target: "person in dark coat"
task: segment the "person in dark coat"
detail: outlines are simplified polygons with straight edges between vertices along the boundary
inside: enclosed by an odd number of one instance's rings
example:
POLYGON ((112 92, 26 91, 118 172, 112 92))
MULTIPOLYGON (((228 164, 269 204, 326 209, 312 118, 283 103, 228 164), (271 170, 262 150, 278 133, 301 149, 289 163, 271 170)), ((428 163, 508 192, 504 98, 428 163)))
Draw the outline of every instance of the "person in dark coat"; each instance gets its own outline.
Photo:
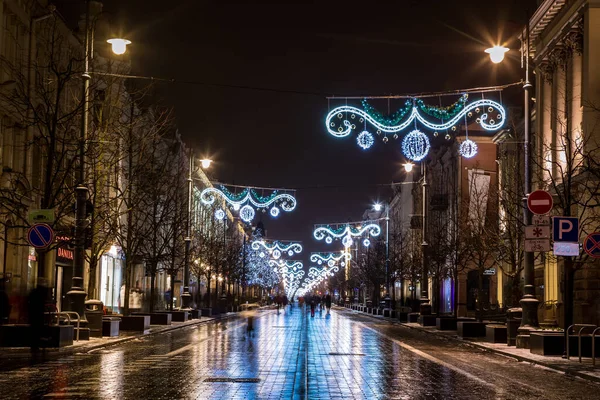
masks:
POLYGON ((6 283, 6 279, 2 279, 0 282, 0 325, 6 324, 8 323, 11 310, 11 307, 8 295, 6 291, 5 285, 6 283))
POLYGON ((327 314, 330 314, 330 311, 332 303, 332 299, 330 294, 328 292, 327 295, 325 297, 325 305, 327 309, 327 314))
POLYGON ((30 293, 28 297, 28 315, 31 332, 31 348, 32 352, 36 353, 42 345, 42 338, 45 334, 45 314, 44 316, 46 302, 49 298, 48 288, 43 283, 39 283, 30 293))

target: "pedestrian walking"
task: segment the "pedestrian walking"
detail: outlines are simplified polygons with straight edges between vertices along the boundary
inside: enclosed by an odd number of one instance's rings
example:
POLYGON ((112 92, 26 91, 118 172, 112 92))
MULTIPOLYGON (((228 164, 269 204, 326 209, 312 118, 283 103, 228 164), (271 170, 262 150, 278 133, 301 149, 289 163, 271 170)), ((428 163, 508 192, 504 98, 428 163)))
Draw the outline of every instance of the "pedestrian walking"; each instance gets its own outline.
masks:
POLYGON ((313 317, 314 319, 315 314, 316 302, 316 298, 315 296, 311 296, 310 299, 310 303, 311 317, 313 317))
POLYGON ((0 282, 0 325, 6 324, 8 323, 11 310, 11 307, 8 295, 6 291, 5 285, 6 283, 6 279, 2 279, 0 282))
POLYGON ((281 305, 281 298, 279 294, 275 297, 275 301, 277 309, 277 314, 279 314, 281 305))
POLYGON ((328 292, 325 297, 325 303, 327 310, 327 316, 328 314, 329 316, 332 303, 332 299, 330 294, 328 292))
POLYGON ((39 349, 42 345, 42 337, 45 336, 45 314, 44 316, 46 302, 49 298, 48 288, 41 281, 30 293, 28 297, 28 315, 31 332, 31 350, 34 355, 38 353, 39 349))

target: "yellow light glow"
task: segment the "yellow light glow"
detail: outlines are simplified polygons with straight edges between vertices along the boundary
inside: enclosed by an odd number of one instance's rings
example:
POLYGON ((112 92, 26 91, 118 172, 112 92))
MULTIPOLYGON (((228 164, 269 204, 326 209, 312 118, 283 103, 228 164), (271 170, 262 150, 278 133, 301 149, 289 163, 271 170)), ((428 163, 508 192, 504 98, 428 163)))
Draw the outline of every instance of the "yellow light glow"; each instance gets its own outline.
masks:
POLYGON ((410 163, 407 163, 403 164, 403 165, 406 172, 411 172, 414 166, 414 164, 410 163))
POLYGON ((510 50, 509 49, 503 46, 499 45, 496 45, 491 48, 486 49, 485 52, 489 54, 492 62, 497 64, 503 61, 505 57, 505 53, 510 50))
POLYGON ((212 162, 212 160, 210 159, 204 159, 200 160, 202 168, 205 169, 209 168, 212 162))
POLYGON ((126 46, 132 43, 131 42, 131 41, 121 38, 113 38, 106 41, 111 44, 113 53, 120 55, 124 54, 126 51, 126 46))

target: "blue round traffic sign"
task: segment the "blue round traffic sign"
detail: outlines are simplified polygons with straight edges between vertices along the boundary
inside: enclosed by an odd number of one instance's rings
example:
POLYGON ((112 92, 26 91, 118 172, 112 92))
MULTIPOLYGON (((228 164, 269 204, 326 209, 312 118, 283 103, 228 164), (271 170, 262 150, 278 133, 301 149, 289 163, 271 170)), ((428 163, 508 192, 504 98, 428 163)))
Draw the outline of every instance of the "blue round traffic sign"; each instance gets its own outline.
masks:
POLYGON ((40 249, 46 248, 52 244, 54 240, 54 231, 49 225, 42 223, 32 225, 28 231, 27 237, 29 244, 33 247, 40 249))
POLYGON ((595 232, 588 235, 584 240, 583 247, 586 253, 592 257, 596 258, 600 258, 600 232, 595 232))

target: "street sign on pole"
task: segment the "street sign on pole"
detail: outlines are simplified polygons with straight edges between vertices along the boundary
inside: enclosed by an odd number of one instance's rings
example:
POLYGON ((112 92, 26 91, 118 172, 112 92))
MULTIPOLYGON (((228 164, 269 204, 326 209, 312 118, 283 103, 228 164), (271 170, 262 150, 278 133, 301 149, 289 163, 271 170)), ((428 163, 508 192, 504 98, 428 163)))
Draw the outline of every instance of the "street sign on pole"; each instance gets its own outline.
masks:
POLYGON ((549 226, 550 224, 550 217, 546 215, 538 215, 536 214, 532 216, 532 225, 540 226, 549 226))
POLYGON ((541 225, 537 226, 533 225, 534 226, 526 226, 525 229, 525 238, 528 239, 545 239, 550 238, 550 228, 549 226, 541 225))
POLYGON ((32 225, 28 231, 27 238, 30 245, 38 249, 44 249, 51 245, 54 241, 54 231, 49 225, 42 223, 32 225))
POLYGON ((29 211, 28 216, 28 222, 31 224, 42 223, 51 224, 55 222, 55 216, 54 209, 37 209, 29 211))
POLYGON ((579 250, 579 243, 563 242, 554 242, 554 256, 579 256, 580 251, 579 250))
POLYGON ((584 249, 587 254, 594 258, 600 258, 600 232, 595 232, 590 234, 585 238, 583 246, 584 249))
POLYGON ((535 214, 541 215, 549 213, 552 209, 553 205, 553 200, 551 195, 547 191, 541 190, 536 190, 529 194, 527 200, 527 204, 530 211, 535 214))
POLYGON ((578 243, 579 239, 579 221, 577 217, 568 217, 558 216, 553 218, 553 240, 556 242, 567 242, 578 243))
POLYGON ((547 252, 551 250, 550 240, 548 239, 529 239, 525 240, 525 251, 528 252, 547 252))

